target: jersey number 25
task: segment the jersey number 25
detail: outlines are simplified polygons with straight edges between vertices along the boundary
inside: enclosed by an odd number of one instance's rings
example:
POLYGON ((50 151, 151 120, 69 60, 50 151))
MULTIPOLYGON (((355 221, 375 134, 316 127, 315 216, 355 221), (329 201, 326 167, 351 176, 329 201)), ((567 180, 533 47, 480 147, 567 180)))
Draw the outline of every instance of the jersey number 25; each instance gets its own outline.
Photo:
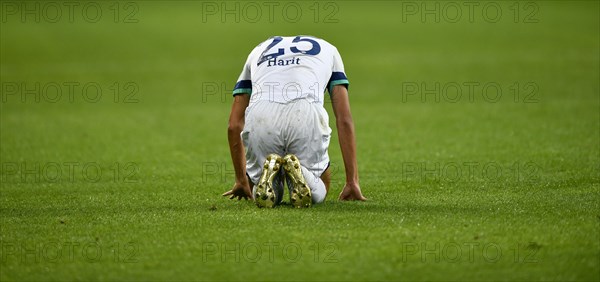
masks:
MULTIPOLYGON (((302 42, 303 41, 312 43, 312 48, 308 50, 300 50, 295 46, 291 46, 289 50, 293 53, 296 53, 310 55, 315 55, 320 54, 321 48, 317 41, 311 39, 306 37, 297 36, 291 41, 294 43, 302 42)), ((278 36, 273 38, 273 40, 265 49, 261 54, 261 56, 258 61, 257 66, 269 60, 277 58, 277 57, 285 54, 285 48, 278 48, 277 52, 266 54, 268 51, 282 41, 284 39, 278 36)))

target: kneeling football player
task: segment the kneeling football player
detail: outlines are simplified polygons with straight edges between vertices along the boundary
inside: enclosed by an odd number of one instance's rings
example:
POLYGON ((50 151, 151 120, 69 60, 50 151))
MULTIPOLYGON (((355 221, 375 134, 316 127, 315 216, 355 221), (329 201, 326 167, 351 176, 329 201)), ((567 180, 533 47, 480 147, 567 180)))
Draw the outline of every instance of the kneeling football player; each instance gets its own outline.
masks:
POLYGON ((322 39, 306 36, 281 37, 274 36, 256 46, 249 55, 233 91, 234 99, 228 124, 228 138, 235 174, 235 184, 231 190, 222 194, 231 198, 253 198, 259 207, 272 207, 282 202, 286 183, 290 197, 290 203, 296 207, 306 207, 323 202, 329 189, 330 178, 328 149, 331 133, 328 121, 328 114, 323 106, 325 90, 330 93, 346 175, 346 182, 339 196, 339 200, 367 200, 362 194, 359 184, 354 128, 347 91, 349 83, 345 74, 342 60, 335 46, 322 39))

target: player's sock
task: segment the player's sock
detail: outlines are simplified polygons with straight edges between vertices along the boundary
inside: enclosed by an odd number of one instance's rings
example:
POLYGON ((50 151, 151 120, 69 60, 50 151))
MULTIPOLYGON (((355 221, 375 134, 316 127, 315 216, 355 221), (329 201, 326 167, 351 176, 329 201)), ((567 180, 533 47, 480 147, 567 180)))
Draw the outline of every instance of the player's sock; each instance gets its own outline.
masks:
POLYGON ((325 185, 321 178, 316 176, 305 167, 301 166, 303 175, 307 184, 310 188, 312 193, 312 203, 320 203, 324 201, 327 193, 325 185))

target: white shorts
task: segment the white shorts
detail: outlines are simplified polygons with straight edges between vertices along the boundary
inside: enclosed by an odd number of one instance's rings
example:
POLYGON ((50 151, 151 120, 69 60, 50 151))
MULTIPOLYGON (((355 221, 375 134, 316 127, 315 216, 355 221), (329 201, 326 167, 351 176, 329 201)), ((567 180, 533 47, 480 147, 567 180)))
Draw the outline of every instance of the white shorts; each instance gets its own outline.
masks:
POLYGON ((323 106, 317 103, 312 103, 304 99, 298 99, 285 104, 268 101, 257 101, 247 108, 245 114, 245 125, 241 135, 244 144, 246 148, 246 162, 247 174, 255 185, 259 180, 263 169, 263 165, 267 155, 273 153, 283 156, 291 153, 296 155, 300 161, 301 165, 317 177, 320 177, 329 165, 328 147, 330 142, 331 132, 328 115, 323 106))

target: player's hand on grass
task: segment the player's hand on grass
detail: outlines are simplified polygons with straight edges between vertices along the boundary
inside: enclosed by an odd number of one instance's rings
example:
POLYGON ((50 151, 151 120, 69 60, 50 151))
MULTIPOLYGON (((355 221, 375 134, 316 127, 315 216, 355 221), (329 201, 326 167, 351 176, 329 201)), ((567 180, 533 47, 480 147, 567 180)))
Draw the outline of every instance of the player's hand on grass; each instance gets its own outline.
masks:
POLYGON ((239 200, 243 199, 241 198, 253 200, 252 193, 252 192, 248 183, 243 184, 241 183, 236 182, 231 190, 224 193, 222 196, 229 196, 230 199, 238 198, 238 200, 239 200))
POLYGON ((339 196, 339 200, 343 201, 347 201, 356 200, 364 201, 368 200, 362 195, 359 185, 357 184, 346 183, 346 184, 343 189, 339 196))

